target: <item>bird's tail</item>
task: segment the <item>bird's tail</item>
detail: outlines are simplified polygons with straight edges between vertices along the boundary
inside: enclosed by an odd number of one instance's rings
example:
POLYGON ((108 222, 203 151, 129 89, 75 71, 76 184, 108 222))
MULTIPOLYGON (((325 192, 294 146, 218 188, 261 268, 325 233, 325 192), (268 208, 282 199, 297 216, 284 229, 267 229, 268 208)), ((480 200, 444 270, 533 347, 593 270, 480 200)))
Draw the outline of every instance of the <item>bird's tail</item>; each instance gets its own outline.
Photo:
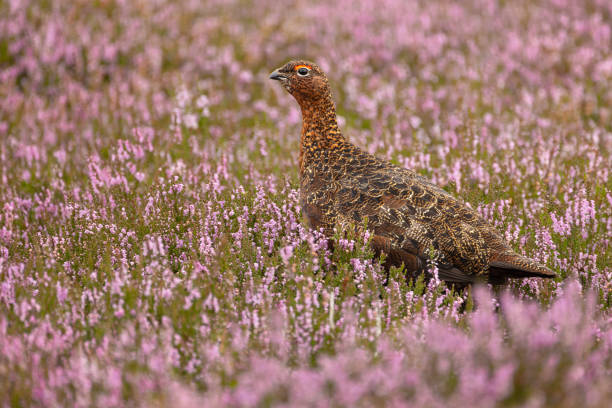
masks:
POLYGON ((489 265, 490 275, 498 277, 519 278, 535 277, 546 278, 554 278, 557 274, 547 267, 534 261, 531 259, 512 252, 507 252, 494 256, 489 265))

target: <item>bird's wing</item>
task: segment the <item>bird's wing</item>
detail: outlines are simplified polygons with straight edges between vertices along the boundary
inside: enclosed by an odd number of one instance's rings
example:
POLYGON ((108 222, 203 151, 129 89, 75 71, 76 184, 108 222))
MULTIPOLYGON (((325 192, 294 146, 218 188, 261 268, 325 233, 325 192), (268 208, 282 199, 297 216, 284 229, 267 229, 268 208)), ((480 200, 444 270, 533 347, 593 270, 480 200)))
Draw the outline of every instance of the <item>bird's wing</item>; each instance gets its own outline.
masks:
POLYGON ((408 248, 418 256, 426 259, 431 257, 437 262, 441 277, 446 272, 450 281, 472 281, 476 276, 485 271, 489 260, 488 248, 479 225, 482 221, 478 214, 444 191, 421 177, 405 169, 392 167, 380 169, 343 179, 336 195, 336 210, 340 221, 344 220, 359 223, 366 217, 368 218, 368 229, 373 230, 374 234, 388 239, 390 247, 396 250, 404 250, 408 248))

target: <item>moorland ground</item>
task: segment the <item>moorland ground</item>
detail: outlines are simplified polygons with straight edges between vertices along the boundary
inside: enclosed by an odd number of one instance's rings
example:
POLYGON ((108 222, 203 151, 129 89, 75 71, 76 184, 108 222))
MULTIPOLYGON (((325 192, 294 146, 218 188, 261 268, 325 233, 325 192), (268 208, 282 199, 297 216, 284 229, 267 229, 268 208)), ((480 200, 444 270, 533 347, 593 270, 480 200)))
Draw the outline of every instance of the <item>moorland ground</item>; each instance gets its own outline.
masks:
POLYGON ((0 394, 3 406, 210 406, 335 405, 608 406, 612 393, 611 259, 612 195, 610 151, 612 147, 612 3, 606 0, 432 1, 368 0, 335 2, 221 1, 26 1, 0 1, 0 394), (344 133, 352 142, 379 156, 416 171, 465 200, 501 231, 516 251, 540 261, 559 273, 558 280, 520 280, 495 293, 486 288, 456 293, 436 280, 407 283, 396 269, 387 277, 367 246, 367 236, 338 234, 334 252, 328 251, 322 237, 304 226, 298 202, 297 157, 301 115, 292 98, 268 80, 269 71, 296 57, 317 61, 329 75, 344 133))

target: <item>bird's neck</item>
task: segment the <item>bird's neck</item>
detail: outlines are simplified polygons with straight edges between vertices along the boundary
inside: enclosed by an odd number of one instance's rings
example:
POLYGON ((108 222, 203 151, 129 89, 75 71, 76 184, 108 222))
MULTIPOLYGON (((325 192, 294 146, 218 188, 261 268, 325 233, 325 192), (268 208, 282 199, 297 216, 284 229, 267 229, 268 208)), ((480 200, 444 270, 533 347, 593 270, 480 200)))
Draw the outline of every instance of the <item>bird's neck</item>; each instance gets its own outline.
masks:
POLYGON ((303 123, 301 135, 300 154, 300 169, 304 169, 305 161, 312 157, 315 152, 323 150, 327 150, 332 152, 347 143, 338 126, 335 108, 335 106, 330 93, 326 96, 314 101, 310 100, 306 101, 299 101, 302 112, 303 123))

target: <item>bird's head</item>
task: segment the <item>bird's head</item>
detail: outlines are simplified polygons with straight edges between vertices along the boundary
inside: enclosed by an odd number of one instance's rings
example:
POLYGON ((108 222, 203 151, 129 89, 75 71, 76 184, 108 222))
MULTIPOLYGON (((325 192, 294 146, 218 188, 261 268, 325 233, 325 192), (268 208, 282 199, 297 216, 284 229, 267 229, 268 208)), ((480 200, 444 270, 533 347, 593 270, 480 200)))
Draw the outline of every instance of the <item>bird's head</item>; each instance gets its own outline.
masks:
POLYGON ((287 92, 289 92, 301 105, 305 103, 314 102, 330 96, 330 90, 327 78, 320 68, 315 64, 311 62, 300 60, 295 61, 291 61, 271 73, 269 78, 280 82, 287 92))

